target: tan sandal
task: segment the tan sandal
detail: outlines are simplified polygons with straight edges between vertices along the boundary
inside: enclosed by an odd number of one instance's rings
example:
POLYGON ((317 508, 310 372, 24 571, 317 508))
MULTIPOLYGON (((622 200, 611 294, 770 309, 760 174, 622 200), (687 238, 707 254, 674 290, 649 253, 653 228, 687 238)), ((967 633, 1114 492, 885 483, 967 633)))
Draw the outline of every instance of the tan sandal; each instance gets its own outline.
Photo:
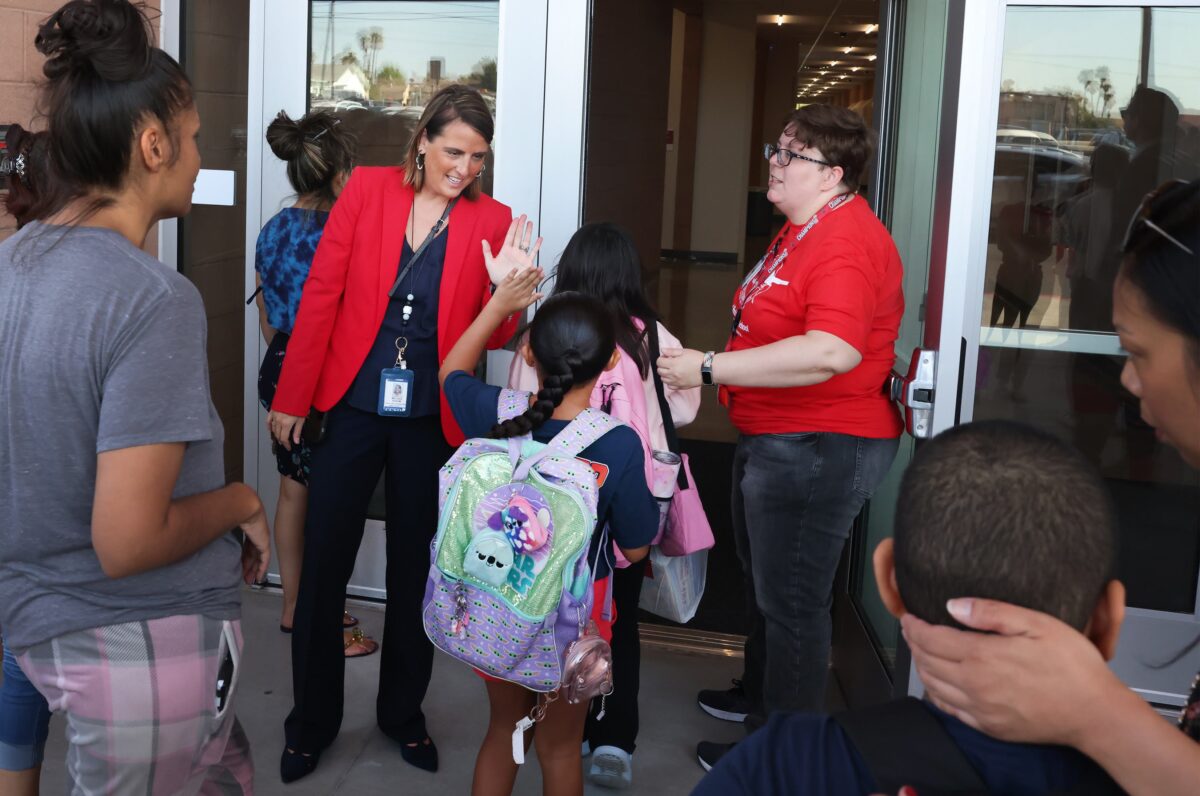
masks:
POLYGON ((361 628, 356 627, 344 634, 344 658, 355 658, 366 657, 375 653, 379 647, 378 643, 364 634, 361 628), (350 653, 351 648, 356 646, 365 651, 350 653))

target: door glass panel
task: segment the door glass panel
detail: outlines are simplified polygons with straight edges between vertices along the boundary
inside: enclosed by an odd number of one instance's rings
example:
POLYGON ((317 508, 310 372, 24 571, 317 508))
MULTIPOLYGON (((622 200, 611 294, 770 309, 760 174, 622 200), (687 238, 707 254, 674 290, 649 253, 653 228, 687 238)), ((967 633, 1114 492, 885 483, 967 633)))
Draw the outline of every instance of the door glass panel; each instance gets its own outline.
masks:
MULTIPOLYGON (((310 110, 324 109, 335 113, 357 137, 356 165, 387 166, 400 165, 426 103, 440 87, 459 82, 479 90, 495 118, 499 29, 499 0, 476 0, 472 2, 416 2, 412 0, 342 0, 338 2, 310 2, 310 47, 308 93, 310 110)), ((384 488, 381 480, 370 503, 368 518, 385 520, 384 488)), ((495 148, 481 182, 484 193, 492 194, 495 148)))
POLYGON ((1019 418, 1071 440, 1101 470, 1115 499, 1122 535, 1119 568, 1132 607, 1193 614, 1200 555, 1200 479, 1140 418, 1136 399, 1119 385, 1122 356, 1111 324, 1112 288, 1120 263, 1119 249, 1130 218, 1144 195, 1167 179, 1200 176, 1200 70, 1195 69, 1194 44, 1200 34, 1200 9, 1024 7, 1007 11, 974 418, 1019 418))
POLYGON ((233 204, 226 206, 196 204, 178 223, 178 269, 195 284, 202 297, 207 315, 209 376, 213 401, 225 428, 225 467, 228 480, 243 481, 243 434, 244 328, 246 307, 244 302, 247 90, 248 82, 249 0, 184 0, 181 4, 181 63, 191 80, 201 126, 198 143, 202 168, 233 176, 233 204))

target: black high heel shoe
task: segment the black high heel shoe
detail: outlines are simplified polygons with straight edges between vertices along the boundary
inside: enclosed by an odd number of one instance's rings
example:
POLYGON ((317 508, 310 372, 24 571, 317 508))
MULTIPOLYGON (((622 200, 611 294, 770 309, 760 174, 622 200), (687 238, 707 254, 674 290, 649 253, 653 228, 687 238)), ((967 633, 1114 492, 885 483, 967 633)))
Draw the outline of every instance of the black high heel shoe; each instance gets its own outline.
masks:
POLYGON ((285 748, 282 754, 280 764, 280 772, 282 783, 287 784, 303 778, 315 770, 319 761, 320 753, 304 754, 295 750, 285 748))

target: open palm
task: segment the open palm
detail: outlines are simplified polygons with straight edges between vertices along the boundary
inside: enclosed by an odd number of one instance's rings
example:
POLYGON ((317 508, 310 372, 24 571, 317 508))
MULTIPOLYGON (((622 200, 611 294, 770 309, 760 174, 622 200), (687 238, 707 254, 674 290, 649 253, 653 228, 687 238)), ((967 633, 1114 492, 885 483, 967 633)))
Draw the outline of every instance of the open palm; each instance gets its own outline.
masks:
POLYGON ((498 252, 493 253, 490 243, 486 239, 482 241, 484 260, 492 284, 498 285, 515 269, 518 273, 534 266, 542 241, 540 237, 533 240, 534 224, 523 214, 511 222, 503 243, 498 252))

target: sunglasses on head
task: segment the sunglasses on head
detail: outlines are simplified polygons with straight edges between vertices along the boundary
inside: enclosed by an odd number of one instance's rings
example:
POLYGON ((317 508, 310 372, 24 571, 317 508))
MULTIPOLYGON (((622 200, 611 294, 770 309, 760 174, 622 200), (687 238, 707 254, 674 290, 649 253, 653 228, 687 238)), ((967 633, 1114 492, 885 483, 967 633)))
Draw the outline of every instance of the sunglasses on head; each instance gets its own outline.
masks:
POLYGON ((1190 256, 1197 254, 1164 228, 1165 218, 1186 201, 1195 201, 1200 195, 1200 182, 1188 182, 1181 180, 1173 180, 1165 183, 1145 196, 1129 223, 1121 248, 1121 252, 1128 252, 1143 245, 1151 235, 1159 236, 1190 256))

